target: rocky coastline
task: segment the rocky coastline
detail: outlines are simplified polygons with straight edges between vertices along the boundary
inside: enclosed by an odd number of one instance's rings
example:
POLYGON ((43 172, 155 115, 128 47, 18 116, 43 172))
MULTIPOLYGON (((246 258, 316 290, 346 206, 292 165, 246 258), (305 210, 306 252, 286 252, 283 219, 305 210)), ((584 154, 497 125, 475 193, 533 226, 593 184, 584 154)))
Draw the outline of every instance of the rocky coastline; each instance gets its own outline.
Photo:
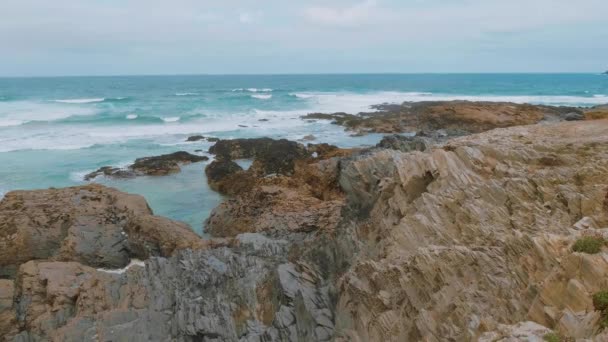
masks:
MULTIPOLYGON (((335 146, 264 138, 215 141, 209 153, 216 157, 204 170, 211 188, 227 196, 204 223, 208 239, 199 238, 187 225, 154 215, 142 197, 95 184, 72 188, 9 192, 0 203, 0 335, 7 341, 514 341, 541 341, 548 336, 594 341, 608 341, 608 311, 597 298, 608 289, 608 108, 600 106, 589 109, 456 101, 377 106, 378 113, 307 115, 305 119, 329 119, 356 133, 388 133, 376 147, 346 150, 335 146), (245 158, 254 160, 250 169, 242 169, 235 161, 245 158), (589 240, 599 241, 594 250, 575 246, 589 240), (416 137, 398 134, 418 131, 416 137)), ((203 160, 185 153, 138 160, 125 171, 133 175, 161 175, 179 172, 179 164, 203 160)), ((112 168, 96 171, 96 175, 123 177, 112 168)))

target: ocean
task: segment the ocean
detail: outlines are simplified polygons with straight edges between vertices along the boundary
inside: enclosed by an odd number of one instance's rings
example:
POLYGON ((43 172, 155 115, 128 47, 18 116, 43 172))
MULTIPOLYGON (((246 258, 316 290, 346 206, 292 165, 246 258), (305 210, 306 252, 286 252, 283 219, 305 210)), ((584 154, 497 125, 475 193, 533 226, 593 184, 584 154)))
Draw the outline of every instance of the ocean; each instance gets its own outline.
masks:
MULTIPOLYGON (((226 139, 264 136, 297 140, 312 133, 318 140, 344 147, 374 145, 382 136, 352 137, 340 127, 324 122, 310 122, 299 119, 300 115, 315 112, 354 112, 369 111, 372 104, 412 101, 461 99, 576 106, 591 106, 608 103, 608 76, 588 74, 382 74, 378 75, 357 75, 141 76, 103 77, 9 78, 0 78, 0 196, 12 190, 71 186, 85 184, 82 176, 102 166, 126 166, 139 157, 152 156, 183 150, 193 153, 196 149, 206 151, 211 144, 207 142, 185 142, 188 135, 199 134, 226 139)), ((223 198, 207 187, 204 172, 205 162, 183 167, 181 173, 163 177, 143 177, 125 180, 99 179, 94 181, 129 192, 144 195, 155 213, 190 224, 196 232, 201 233, 204 219, 223 198)))

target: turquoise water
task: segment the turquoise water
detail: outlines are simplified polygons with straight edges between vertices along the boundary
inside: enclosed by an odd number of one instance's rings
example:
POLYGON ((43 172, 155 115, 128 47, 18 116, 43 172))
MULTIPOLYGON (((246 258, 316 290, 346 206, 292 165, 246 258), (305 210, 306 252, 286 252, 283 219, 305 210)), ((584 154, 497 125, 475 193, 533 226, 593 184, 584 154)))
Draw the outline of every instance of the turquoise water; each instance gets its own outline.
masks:
MULTIPOLYGON (((488 74, 478 75, 456 74, 422 74, 418 75, 334 75, 222 76, 79 77, 59 78, 0 78, 0 195, 13 189, 33 189, 83 184, 82 175, 104 165, 129 165, 135 158, 184 150, 192 152, 198 149, 207 150, 210 144, 205 142, 185 143, 186 136, 197 134, 226 138, 270 136, 277 138, 299 139, 308 134, 314 134, 320 141, 347 147, 374 144, 381 136, 351 137, 340 128, 325 122, 306 122, 297 117, 310 112, 356 112, 368 110, 370 105, 387 102, 460 99, 522 102, 561 105, 590 106, 608 103, 608 76, 588 74, 488 74)), ((222 198, 207 188, 204 171, 205 162, 184 167, 181 174, 164 177, 145 177, 129 180, 100 179, 96 181, 145 196, 156 213, 189 223, 199 233, 204 219, 222 198)))

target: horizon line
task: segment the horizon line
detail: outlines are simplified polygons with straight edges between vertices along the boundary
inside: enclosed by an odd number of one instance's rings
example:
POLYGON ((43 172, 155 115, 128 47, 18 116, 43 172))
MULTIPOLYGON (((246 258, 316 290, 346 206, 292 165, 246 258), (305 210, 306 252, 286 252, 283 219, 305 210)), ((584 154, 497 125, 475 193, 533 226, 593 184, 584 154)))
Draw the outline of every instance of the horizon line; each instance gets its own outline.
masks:
POLYGON ((502 72, 498 71, 496 72, 355 72, 309 73, 170 73, 148 74, 97 74, 57 75, 20 75, 8 76, 0 75, 0 79, 42 78, 67 78, 90 77, 164 77, 187 76, 195 77, 198 76, 329 76, 352 75, 519 75, 530 75, 585 74, 591 74, 603 75, 608 72, 602 71, 597 72, 591 71, 560 71, 542 72, 530 71, 502 72))

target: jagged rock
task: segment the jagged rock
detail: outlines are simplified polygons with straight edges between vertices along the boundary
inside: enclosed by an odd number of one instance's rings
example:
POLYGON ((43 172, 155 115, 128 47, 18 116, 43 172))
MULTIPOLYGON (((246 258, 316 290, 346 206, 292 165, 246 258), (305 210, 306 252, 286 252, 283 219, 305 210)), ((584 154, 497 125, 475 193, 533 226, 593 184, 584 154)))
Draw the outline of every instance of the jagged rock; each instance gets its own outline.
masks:
POLYGON ((316 140, 316 137, 315 136, 311 134, 312 135, 307 135, 302 138, 301 140, 304 141, 312 141, 316 140))
POLYGON ((101 175, 117 178, 131 178, 144 175, 153 176, 162 176, 180 172, 181 170, 180 165, 184 165, 209 160, 207 156, 198 156, 182 151, 159 156, 140 158, 136 159, 135 162, 126 169, 115 168, 109 166, 105 166, 89 174, 85 175, 84 180, 89 181, 101 175))
POLYGON ((205 244, 187 225, 153 215, 145 200, 141 196, 126 194, 98 184, 71 188, 31 191, 16 191, 7 193, 0 203, 0 277, 13 277, 19 265, 30 260, 44 259, 49 260, 76 261, 94 267, 118 268, 128 265, 130 258, 145 259, 152 255, 170 256, 177 248, 200 248, 205 244))
POLYGON ((402 153, 384 150, 359 156, 342 170, 340 180, 353 211, 360 215, 363 253, 339 282, 340 293, 336 310, 336 331, 339 338, 362 341, 447 340, 463 341, 474 340, 482 333, 499 329, 499 324, 512 324, 532 320, 567 337, 592 338, 598 333, 598 312, 593 311, 590 300, 593 293, 604 287, 607 269, 605 254, 585 255, 572 252, 571 246, 582 233, 608 227, 608 213, 604 207, 608 181, 608 121, 551 124, 503 129, 453 140, 429 152, 402 153), (556 157, 562 162, 543 162, 556 157))
POLYGON ((429 144, 425 139, 418 137, 414 137, 398 135, 390 135, 385 137, 375 146, 380 148, 397 150, 403 152, 419 151, 423 152, 423 151, 427 150, 429 144))

